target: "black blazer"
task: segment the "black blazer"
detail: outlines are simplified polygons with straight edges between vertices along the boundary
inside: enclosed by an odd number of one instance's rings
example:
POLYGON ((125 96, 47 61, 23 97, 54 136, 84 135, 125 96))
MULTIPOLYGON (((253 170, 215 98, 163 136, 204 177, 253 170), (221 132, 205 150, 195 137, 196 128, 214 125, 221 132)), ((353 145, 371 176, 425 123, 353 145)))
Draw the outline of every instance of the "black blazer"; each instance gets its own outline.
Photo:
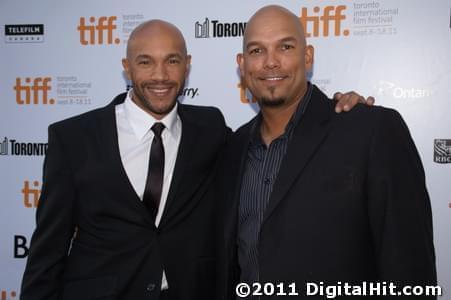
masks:
POLYGON ((92 299, 159 299, 162 271, 164 267, 168 281, 170 294, 173 299, 210 299, 214 284, 214 256, 212 200, 206 192, 217 165, 218 155, 223 148, 228 130, 219 109, 178 104, 178 112, 182 122, 182 136, 166 206, 159 227, 155 228, 154 221, 135 192, 122 165, 119 151, 115 115, 115 105, 124 101, 126 94, 120 94, 110 105, 54 124, 49 127, 49 144, 44 166, 44 177, 41 197, 37 212, 37 226, 31 241, 29 255, 22 283, 21 299, 43 300, 56 299, 73 300, 92 299))
MULTIPOLYGON (((338 114, 334 112, 335 102, 330 100, 315 86, 311 101, 303 117, 295 129, 272 192, 261 229, 258 246, 260 282, 286 283, 285 292, 289 283, 295 282, 300 296, 294 299, 305 298, 306 282, 335 284, 339 281, 360 284, 364 281, 392 281, 397 284, 436 284, 436 276, 430 200, 425 186, 424 171, 418 154, 407 127, 396 111, 380 107, 356 106, 351 112, 338 114)), ((219 270, 219 298, 224 299, 235 299, 234 288, 239 279, 236 244, 237 218, 241 181, 253 120, 239 129, 234 135, 226 148, 224 162, 220 172, 218 195, 223 195, 219 240, 220 259, 219 270)), ((399 300, 412 298, 394 297, 399 300)))

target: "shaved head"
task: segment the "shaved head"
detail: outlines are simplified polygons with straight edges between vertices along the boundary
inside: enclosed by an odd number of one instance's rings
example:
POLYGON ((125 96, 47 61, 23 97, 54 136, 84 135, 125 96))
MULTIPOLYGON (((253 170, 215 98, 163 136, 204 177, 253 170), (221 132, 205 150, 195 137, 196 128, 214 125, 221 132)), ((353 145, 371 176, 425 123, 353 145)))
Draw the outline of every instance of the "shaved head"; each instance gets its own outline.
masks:
POLYGON ((163 35, 170 36, 175 42, 179 44, 182 54, 187 55, 187 49, 185 40, 180 30, 174 25, 168 22, 162 20, 154 19, 142 23, 135 28, 130 35, 127 45, 127 58, 130 58, 135 45, 141 38, 145 38, 149 36, 158 36, 163 35))
POLYGON ((250 37, 252 37, 252 32, 257 28, 261 26, 271 19, 282 20, 289 23, 295 28, 295 32, 304 45, 306 44, 305 38, 304 29, 298 17, 293 13, 289 10, 281 6, 275 5, 270 5, 264 7, 260 9, 251 17, 247 23, 243 39, 243 50, 244 52, 250 37))
POLYGON ((262 110, 269 109, 293 109, 305 93, 307 88, 307 80, 306 73, 311 69, 313 61, 313 47, 307 46, 303 27, 298 17, 287 9, 276 5, 270 5, 259 9, 250 19, 247 23, 243 39, 243 53, 237 54, 237 61, 239 65, 242 79, 246 86, 257 100, 262 110))

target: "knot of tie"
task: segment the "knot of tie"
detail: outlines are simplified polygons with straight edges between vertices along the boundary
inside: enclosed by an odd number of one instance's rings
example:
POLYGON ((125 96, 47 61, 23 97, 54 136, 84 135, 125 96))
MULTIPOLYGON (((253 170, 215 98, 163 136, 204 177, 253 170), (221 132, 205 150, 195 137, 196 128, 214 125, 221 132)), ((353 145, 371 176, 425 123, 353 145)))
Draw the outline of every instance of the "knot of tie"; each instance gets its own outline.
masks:
POLYGON ((164 124, 160 122, 155 122, 157 123, 154 123, 152 127, 151 128, 151 129, 157 137, 161 137, 161 134, 165 127, 165 125, 164 124))

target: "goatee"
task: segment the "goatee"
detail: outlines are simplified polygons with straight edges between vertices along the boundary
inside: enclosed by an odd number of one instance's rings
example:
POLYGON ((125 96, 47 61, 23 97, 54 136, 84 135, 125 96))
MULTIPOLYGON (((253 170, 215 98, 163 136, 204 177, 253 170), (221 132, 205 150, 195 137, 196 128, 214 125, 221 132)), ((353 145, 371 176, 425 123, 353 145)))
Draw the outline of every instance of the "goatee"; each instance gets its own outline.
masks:
POLYGON ((259 102, 261 106, 272 107, 277 107, 281 106, 285 103, 286 99, 287 98, 268 98, 264 97, 260 99, 259 102))

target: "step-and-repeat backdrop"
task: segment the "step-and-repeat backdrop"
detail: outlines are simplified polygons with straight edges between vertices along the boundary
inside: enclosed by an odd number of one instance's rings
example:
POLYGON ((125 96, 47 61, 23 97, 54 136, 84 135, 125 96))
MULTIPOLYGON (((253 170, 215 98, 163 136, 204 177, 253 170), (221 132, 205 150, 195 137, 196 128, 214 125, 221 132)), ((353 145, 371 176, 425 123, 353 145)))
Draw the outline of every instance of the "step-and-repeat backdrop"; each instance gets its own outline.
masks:
POLYGON ((258 109, 248 91, 240 83, 235 56, 240 50, 243 32, 248 18, 260 7, 275 2, 292 10, 305 25, 309 43, 315 47, 315 62, 312 81, 330 96, 336 91, 355 90, 362 94, 375 96, 377 104, 398 109, 409 126, 423 161, 433 208, 435 242, 439 281, 444 290, 443 299, 451 299, 451 65, 451 0, 355 0, 251 1, 233 0, 221 1, 143 0, 51 1, 0 0, 1 37, 0 42, 0 185, 1 189, 0 230, 0 300, 18 299, 21 279, 31 235, 35 225, 35 214, 42 182, 42 166, 47 144, 47 126, 51 123, 107 104, 114 96, 128 89, 121 65, 127 40, 132 29, 144 20, 155 18, 164 19, 177 25, 185 36, 192 59, 191 75, 179 100, 188 104, 216 106, 222 110, 230 127, 235 129, 253 116, 258 109))

